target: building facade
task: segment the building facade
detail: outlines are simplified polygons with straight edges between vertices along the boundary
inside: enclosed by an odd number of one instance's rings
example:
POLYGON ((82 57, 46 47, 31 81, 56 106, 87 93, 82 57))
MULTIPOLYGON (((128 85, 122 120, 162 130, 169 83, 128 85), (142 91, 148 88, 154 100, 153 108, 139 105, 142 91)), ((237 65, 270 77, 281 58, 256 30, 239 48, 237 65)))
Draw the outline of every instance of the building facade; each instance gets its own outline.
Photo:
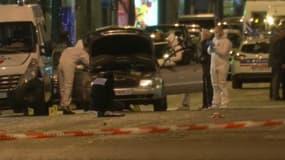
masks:
MULTIPOLYGON (((78 39, 85 36, 89 32, 93 31, 98 27, 117 24, 122 25, 135 25, 139 27, 142 27, 146 25, 150 25, 168 23, 175 23, 179 15, 187 14, 208 13, 214 13, 219 20, 226 16, 241 16, 242 14, 244 0, 25 0, 26 3, 38 3, 42 6, 47 22, 47 28, 53 41, 57 40, 58 33, 64 30, 69 32, 73 43, 78 39)), ((16 0, 0 0, 1 4, 15 3, 16 0)))

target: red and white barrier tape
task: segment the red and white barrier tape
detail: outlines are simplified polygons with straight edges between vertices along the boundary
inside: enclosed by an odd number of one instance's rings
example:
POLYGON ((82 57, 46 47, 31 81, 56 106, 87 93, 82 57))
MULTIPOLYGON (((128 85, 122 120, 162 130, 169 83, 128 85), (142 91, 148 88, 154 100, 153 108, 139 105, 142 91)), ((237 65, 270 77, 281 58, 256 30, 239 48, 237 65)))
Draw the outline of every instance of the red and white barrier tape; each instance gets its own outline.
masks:
POLYGON ((9 134, 0 134, 0 140, 6 140, 29 139, 33 139, 61 137, 74 136, 84 136, 107 135, 129 135, 134 134, 157 133, 164 133, 174 131, 190 131, 197 130, 220 129, 225 129, 244 128, 259 127, 266 126, 270 126, 285 125, 285 119, 277 119, 275 120, 253 121, 240 121, 225 123, 216 124, 214 123, 202 124, 204 123, 198 124, 180 125, 158 126, 139 127, 133 128, 113 128, 105 129, 83 130, 76 130, 60 131, 38 132, 19 133, 9 134))

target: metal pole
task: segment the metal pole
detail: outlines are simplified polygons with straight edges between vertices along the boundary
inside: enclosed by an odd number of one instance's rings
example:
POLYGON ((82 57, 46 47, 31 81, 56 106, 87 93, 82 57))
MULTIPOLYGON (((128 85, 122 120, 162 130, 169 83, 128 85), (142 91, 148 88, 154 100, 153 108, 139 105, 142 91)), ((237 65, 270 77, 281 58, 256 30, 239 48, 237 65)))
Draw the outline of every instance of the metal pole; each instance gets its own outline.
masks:
POLYGON ((118 5, 118 1, 116 0, 112 0, 112 5, 111 3, 112 7, 112 12, 111 13, 112 19, 112 23, 111 21, 112 25, 116 25, 117 24, 117 20, 118 16, 117 18, 118 5))

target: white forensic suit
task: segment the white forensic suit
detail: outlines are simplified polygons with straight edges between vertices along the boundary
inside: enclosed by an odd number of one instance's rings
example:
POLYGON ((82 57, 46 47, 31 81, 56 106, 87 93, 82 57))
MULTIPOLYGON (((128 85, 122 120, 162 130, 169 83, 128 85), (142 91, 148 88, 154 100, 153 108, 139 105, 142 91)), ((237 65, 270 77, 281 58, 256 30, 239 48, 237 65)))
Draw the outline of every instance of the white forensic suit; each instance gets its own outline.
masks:
POLYGON ((173 50, 175 53, 176 54, 172 57, 171 58, 172 61, 176 62, 181 60, 182 58, 183 51, 182 48, 181 44, 179 44, 179 42, 178 37, 174 34, 176 33, 171 32, 173 33, 169 34, 168 39, 167 37, 169 45, 173 50))
POLYGON ((174 32, 172 32, 168 35, 167 39, 169 48, 170 46, 171 48, 175 53, 175 55, 171 55, 171 57, 165 62, 165 59, 161 58, 163 59, 158 59, 158 62, 161 67, 164 63, 165 63, 166 66, 171 66, 175 65, 175 62, 177 62, 181 60, 182 60, 182 56, 183 52, 182 47, 179 43, 178 37, 176 36, 174 32))
POLYGON ((61 99, 60 102, 60 106, 66 109, 70 109, 68 108, 71 103, 72 97, 72 93, 74 77, 75 69, 77 64, 89 65, 89 57, 88 53, 84 50, 84 46, 83 45, 82 40, 79 40, 74 47, 69 47, 65 49, 64 49, 59 61, 59 70, 58 74, 59 78, 59 86, 61 99))
POLYGON ((210 46, 208 49, 209 54, 211 54, 211 63, 210 70, 211 78, 213 89, 213 97, 212 106, 213 108, 218 107, 227 107, 229 100, 228 91, 226 87, 226 83, 229 67, 229 53, 232 47, 232 45, 231 41, 227 38, 225 34, 220 37, 215 37, 213 40, 213 46, 210 46))
MULTIPOLYGON (((170 58, 170 62, 174 62, 175 63, 182 60, 183 52, 183 48, 181 44, 179 44, 179 40, 177 34, 176 36, 174 32, 173 32, 169 34, 167 38, 168 42, 168 44, 172 49, 175 53, 175 55, 170 58)), ((190 99, 190 95, 189 93, 185 93, 183 97, 182 103, 182 107, 178 107, 178 110, 189 110, 190 108, 189 109, 190 105, 189 107, 190 99)))

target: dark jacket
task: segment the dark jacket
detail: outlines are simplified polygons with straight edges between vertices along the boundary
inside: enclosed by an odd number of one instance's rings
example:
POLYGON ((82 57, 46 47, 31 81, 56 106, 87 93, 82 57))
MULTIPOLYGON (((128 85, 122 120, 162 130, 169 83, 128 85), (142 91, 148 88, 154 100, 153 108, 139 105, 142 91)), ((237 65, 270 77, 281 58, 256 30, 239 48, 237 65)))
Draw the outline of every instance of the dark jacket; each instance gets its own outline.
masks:
POLYGON ((272 36, 270 40, 269 55, 269 66, 274 67, 279 67, 281 65, 284 58, 284 52, 283 54, 284 49, 284 45, 285 31, 276 31, 272 36))
POLYGON ((281 57, 281 62, 284 66, 285 64, 285 37, 283 37, 280 41, 280 49, 281 53, 280 51, 281 57))
POLYGON ((212 55, 208 54, 207 50, 210 45, 212 41, 209 39, 201 41, 198 47, 198 48, 200 52, 200 60, 202 64, 206 63, 210 63, 211 61, 211 56, 212 55))

